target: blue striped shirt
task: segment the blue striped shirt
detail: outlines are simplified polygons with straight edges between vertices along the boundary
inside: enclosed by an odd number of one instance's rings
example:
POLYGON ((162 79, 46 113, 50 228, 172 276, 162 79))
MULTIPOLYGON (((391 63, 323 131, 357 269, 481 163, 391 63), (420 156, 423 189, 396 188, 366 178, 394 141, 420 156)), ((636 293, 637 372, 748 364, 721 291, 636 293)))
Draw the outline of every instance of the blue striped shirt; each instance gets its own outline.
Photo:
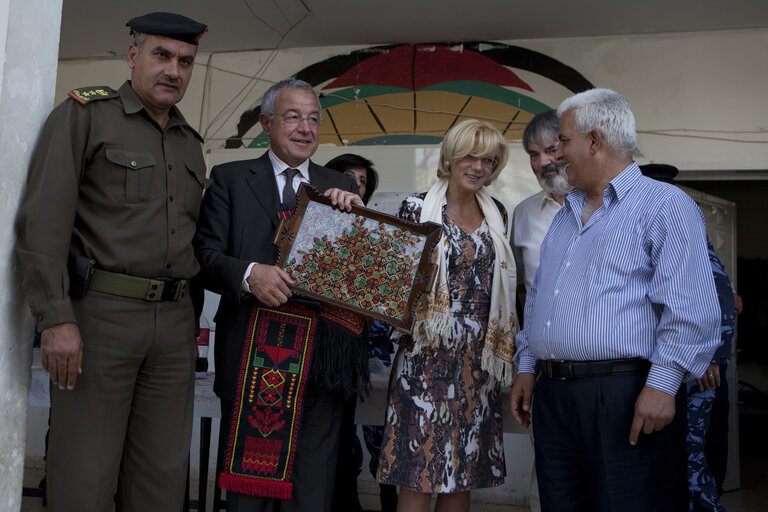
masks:
POLYGON ((702 375, 719 343, 720 312, 708 257, 703 216, 693 200, 676 187, 644 177, 634 162, 610 182, 604 193, 602 206, 595 211, 583 227, 581 220, 587 197, 586 191, 575 189, 566 194, 564 206, 556 216, 541 246, 541 262, 525 305, 525 328, 517 336, 518 351, 514 359, 520 373, 534 373, 536 360, 599 360, 638 357, 650 360, 652 364, 646 385, 674 395, 683 379, 702 375))

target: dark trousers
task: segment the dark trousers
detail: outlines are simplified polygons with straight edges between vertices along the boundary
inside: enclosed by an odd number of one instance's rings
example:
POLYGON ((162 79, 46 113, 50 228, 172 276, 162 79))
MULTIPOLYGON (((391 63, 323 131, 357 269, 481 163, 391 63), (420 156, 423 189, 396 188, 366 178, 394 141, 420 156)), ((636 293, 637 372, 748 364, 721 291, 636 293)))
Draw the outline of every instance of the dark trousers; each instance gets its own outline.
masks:
MULTIPOLYGON (((283 500, 245 495, 227 491, 227 511, 235 512, 330 512, 332 503, 341 429, 344 400, 340 394, 330 392, 313 383, 307 386, 303 401, 303 418, 297 446, 294 467, 293 490, 293 500, 283 500)), ((230 418, 234 402, 222 400, 222 418, 230 418)))
POLYGON ((178 512, 184 504, 193 413, 195 352, 193 307, 188 297, 176 302, 146 302, 92 291, 84 298, 72 302, 83 342, 83 374, 78 376, 75 391, 66 391, 51 385, 51 408, 47 473, 48 510, 52 512, 111 512, 114 508, 114 495, 118 491, 117 510, 124 512, 162 511, 178 512))
POLYGON ((641 432, 639 441, 634 447, 629 444, 629 435, 634 412, 635 401, 645 382, 646 374, 608 376, 559 381, 543 376, 538 380, 533 403, 533 418, 536 464, 542 511, 573 512, 639 512, 664 511, 677 512, 687 510, 687 491, 685 437, 685 393, 677 394, 675 420, 660 431, 647 435, 641 432))
POLYGON ((333 507, 334 512, 354 512, 362 509, 358 499, 357 480, 362 462, 362 449, 356 434, 355 414, 358 395, 354 396, 345 401, 341 427, 340 452, 337 467, 333 507))
POLYGON ((719 364, 721 384, 715 391, 715 398, 710 415, 710 424, 706 439, 705 456, 711 472, 717 486, 718 495, 723 493, 723 482, 726 476, 728 452, 729 410, 728 385, 726 378, 727 364, 719 364))
MULTIPOLYGON (((341 430, 341 439, 332 512, 357 512, 362 510, 358 495, 357 479, 361 471, 363 459, 362 448, 356 432, 355 414, 358 397, 356 395, 345 402, 345 408, 341 430)), ((363 425, 364 441, 370 457, 369 469, 375 480, 377 472, 384 426, 374 425, 363 425)), ((396 486, 379 483, 381 512, 394 512, 397 507, 397 493, 396 486)))

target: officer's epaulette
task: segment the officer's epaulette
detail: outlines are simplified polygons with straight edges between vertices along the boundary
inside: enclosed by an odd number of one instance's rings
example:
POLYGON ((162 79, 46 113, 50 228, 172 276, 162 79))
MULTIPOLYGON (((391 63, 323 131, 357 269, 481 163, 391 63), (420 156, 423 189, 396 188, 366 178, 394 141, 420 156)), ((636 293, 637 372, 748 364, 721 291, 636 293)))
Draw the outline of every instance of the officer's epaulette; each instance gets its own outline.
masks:
POLYGON ((114 98, 119 97, 119 93, 108 86, 93 86, 91 87, 78 88, 69 92, 69 96, 78 102, 84 105, 92 101, 114 98))

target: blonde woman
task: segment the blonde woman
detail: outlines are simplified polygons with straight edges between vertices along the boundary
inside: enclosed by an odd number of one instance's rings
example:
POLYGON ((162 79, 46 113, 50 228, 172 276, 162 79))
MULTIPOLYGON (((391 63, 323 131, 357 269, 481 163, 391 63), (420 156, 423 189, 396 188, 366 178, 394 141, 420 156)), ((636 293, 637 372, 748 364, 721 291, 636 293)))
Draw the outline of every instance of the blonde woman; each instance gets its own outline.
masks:
POLYGON ((428 192, 409 197, 402 204, 399 217, 416 222, 435 221, 443 224, 443 235, 435 250, 437 268, 430 292, 422 296, 416 308, 412 340, 401 340, 391 379, 378 481, 400 486, 398 511, 428 511, 432 495, 437 494, 436 512, 469 510, 470 490, 501 485, 505 475, 500 384, 511 380, 515 333, 517 329, 515 314, 515 264, 508 242, 507 214, 503 206, 484 189, 496 179, 507 161, 507 150, 500 132, 487 122, 468 120, 455 125, 446 135, 441 150, 436 182, 428 192))

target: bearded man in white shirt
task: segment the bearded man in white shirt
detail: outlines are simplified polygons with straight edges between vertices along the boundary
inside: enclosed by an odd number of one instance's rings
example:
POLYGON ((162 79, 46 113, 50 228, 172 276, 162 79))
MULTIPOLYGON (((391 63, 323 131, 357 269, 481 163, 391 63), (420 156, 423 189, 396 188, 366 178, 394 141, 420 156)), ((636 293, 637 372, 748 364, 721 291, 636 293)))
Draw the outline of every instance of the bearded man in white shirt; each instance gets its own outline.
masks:
POLYGON ((530 288, 539 263, 539 253, 541 244, 557 211, 562 207, 565 194, 570 188, 565 168, 555 155, 557 150, 559 121, 555 110, 549 110, 538 114, 529 122, 524 131, 522 141, 524 149, 529 156, 532 170, 542 190, 519 203, 514 210, 510 242, 516 260, 518 284, 518 304, 524 305, 527 293, 530 288))
MULTIPOLYGON (((524 129, 522 140, 524 150, 529 155, 531 168, 542 190, 519 203, 514 210, 510 241, 516 264, 518 281, 517 290, 518 317, 524 322, 523 311, 527 294, 532 284, 539 262, 540 247, 554 217, 563 205, 565 193, 570 189, 565 168, 555 156, 559 141, 558 137, 559 121, 555 110, 549 110, 535 115, 524 129)), ((540 506, 535 464, 531 469, 531 480, 529 490, 529 504, 531 512, 540 512, 540 506)))

